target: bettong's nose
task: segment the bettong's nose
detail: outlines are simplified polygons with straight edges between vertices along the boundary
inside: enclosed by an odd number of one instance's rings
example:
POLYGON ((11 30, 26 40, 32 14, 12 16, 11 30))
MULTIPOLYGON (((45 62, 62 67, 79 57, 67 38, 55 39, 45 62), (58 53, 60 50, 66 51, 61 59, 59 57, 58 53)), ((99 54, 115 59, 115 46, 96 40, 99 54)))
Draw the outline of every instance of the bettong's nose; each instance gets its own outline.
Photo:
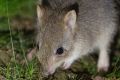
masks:
POLYGON ((50 68, 47 68, 43 69, 43 75, 44 77, 48 77, 48 76, 53 74, 55 71, 55 69, 48 67, 50 68))

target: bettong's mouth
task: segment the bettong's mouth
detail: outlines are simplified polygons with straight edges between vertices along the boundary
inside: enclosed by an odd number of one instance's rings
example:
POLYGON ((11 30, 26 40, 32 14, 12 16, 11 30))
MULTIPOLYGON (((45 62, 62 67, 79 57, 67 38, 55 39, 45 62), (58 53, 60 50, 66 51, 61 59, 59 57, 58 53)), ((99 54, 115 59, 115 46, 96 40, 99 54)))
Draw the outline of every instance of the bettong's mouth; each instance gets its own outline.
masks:
MULTIPOLYGON (((43 72, 43 74, 46 78, 47 77, 54 74, 55 73, 57 68, 48 68, 47 70, 43 72)), ((62 63, 61 66, 58 67, 58 68, 66 70, 64 69, 66 69, 64 63, 62 63)))
POLYGON ((48 69, 48 70, 43 72, 44 77, 47 77, 54 74, 56 70, 57 69, 48 69))

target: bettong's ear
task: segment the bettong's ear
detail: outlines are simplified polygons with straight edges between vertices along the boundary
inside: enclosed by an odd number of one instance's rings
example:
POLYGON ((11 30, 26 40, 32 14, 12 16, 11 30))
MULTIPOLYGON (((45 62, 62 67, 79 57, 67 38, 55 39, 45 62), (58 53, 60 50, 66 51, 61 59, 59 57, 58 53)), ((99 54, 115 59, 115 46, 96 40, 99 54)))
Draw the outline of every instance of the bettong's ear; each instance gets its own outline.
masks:
POLYGON ((76 26, 75 23, 76 25, 76 18, 77 16, 75 10, 72 10, 70 11, 66 14, 64 18, 65 28, 66 29, 74 30, 76 26))
POLYGON ((44 13, 43 8, 41 5, 37 5, 37 16, 39 21, 40 21, 44 13))

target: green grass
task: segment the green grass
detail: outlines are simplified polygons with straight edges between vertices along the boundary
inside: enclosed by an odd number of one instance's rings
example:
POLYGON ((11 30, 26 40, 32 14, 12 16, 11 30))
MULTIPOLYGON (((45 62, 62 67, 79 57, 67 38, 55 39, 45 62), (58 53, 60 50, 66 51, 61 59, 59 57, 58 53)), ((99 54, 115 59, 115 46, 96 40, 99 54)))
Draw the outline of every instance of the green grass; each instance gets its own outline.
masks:
POLYGON ((1 74, 8 80, 33 80, 37 77, 36 76, 35 73, 36 75, 35 70, 36 72, 35 68, 36 70, 35 65, 36 65, 35 62, 31 62, 27 64, 29 65, 25 66, 18 64, 11 62, 13 63, 8 63, 10 64, 6 65, 6 67, 1 67, 0 69, 2 73, 1 74))
POLYGON ((10 22, 13 17, 18 16, 18 15, 22 17, 26 17, 31 18, 29 17, 34 17, 35 13, 36 12, 34 8, 35 8, 35 0, 4 0, 0 0, 0 32, 0 49, 2 52, 0 54, 6 54, 9 49, 11 53, 8 53, 11 55, 10 58, 9 62, 2 64, 1 62, 0 71, 0 75, 4 76, 6 80, 34 80, 36 78, 37 74, 37 64, 36 60, 31 61, 31 62, 26 61, 26 53, 29 48, 33 47, 33 40, 31 39, 31 35, 26 35, 29 37, 25 38, 27 37, 22 35, 24 35, 23 32, 19 31, 13 31, 12 27, 10 22), (25 63, 25 60, 26 62, 26 64, 23 64, 22 61, 23 59, 25 63), (19 54, 19 57, 16 57, 18 56, 19 54), (7 52, 6 50, 7 48, 7 52), (3 52, 5 53, 2 53, 3 52), (18 59, 19 58, 19 61, 18 59))
POLYGON ((4 29, 4 31, 9 29, 8 24, 9 26, 8 21, 8 17, 11 23, 11 20, 17 16, 28 18, 34 18, 36 14, 36 8, 35 10, 36 6, 36 0, 11 0, 13 1, 9 0, 0 0, 0 31, 3 31, 4 29))
POLYGON ((6 12, 7 14, 7 8, 9 8, 9 12, 8 10, 9 14, 9 17, 13 17, 14 15, 18 15, 19 14, 23 16, 30 16, 34 14, 34 10, 33 7, 35 7, 34 3, 35 5, 35 0, 11 0, 13 1, 9 0, 0 0, 0 9, 1 13, 0 11, 0 16, 2 16, 6 17, 7 16, 6 12))
MULTIPOLYGON (((25 61, 26 57, 26 51, 27 53, 26 49, 27 50, 26 48, 30 48, 28 46, 32 45, 29 40, 31 39, 29 38, 30 39, 22 37, 24 38, 24 40, 22 39, 23 38, 19 36, 23 35, 17 32, 15 32, 11 35, 14 37, 12 37, 13 39, 13 43, 15 55, 14 54, 10 53, 14 56, 12 58, 11 56, 10 63, 9 61, 6 65, 2 65, 0 68, 0 74, 4 76, 7 80, 27 80, 25 79, 29 80, 33 80, 36 75, 34 75, 36 70, 38 71, 37 68, 37 64, 36 60, 34 60, 30 62, 27 61, 26 64, 22 64, 24 63, 21 61, 25 61), (21 58, 19 61, 18 58, 21 58), (18 53, 19 55, 17 58, 18 53), (15 59, 14 57, 15 56, 15 59)), ((3 33, 3 37, 2 35, 0 41, 2 43, 1 45, 2 48, 0 49, 6 49, 4 48, 12 49, 11 46, 9 32, 7 35, 7 32, 5 36, 4 34, 6 33, 3 33), (2 46, 3 45, 8 45, 6 46, 2 46)), ((30 35, 27 36, 30 37, 30 35)), ((33 43, 32 41, 31 43, 33 43)))

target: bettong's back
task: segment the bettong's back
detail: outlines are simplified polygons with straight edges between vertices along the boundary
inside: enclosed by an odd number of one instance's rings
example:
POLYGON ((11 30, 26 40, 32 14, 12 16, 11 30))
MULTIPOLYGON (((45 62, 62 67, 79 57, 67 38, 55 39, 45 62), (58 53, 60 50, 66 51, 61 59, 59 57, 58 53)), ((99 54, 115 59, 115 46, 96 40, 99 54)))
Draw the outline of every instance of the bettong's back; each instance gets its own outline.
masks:
POLYGON ((78 25, 82 28, 83 26, 86 30, 87 29, 92 32, 103 33, 107 31, 107 33, 110 32, 112 33, 116 28, 116 24, 117 16, 115 8, 115 4, 114 4, 113 0, 80 0, 78 1, 79 5, 79 11, 78 18, 77 22, 78 20, 78 25))
MULTIPOLYGON (((97 41, 99 45, 100 44, 104 44, 104 42, 111 41, 116 31, 117 26, 116 24, 117 20, 117 16, 115 8, 115 5, 113 0, 78 0, 79 7, 79 11, 77 19, 77 25, 79 26, 78 35, 80 35, 80 38, 82 34, 84 37, 84 38, 88 38, 85 40, 91 41, 90 44, 93 40, 93 42, 97 41), (85 37, 86 35, 88 37, 85 37)), ((95 44, 96 46, 96 43, 95 44)))

